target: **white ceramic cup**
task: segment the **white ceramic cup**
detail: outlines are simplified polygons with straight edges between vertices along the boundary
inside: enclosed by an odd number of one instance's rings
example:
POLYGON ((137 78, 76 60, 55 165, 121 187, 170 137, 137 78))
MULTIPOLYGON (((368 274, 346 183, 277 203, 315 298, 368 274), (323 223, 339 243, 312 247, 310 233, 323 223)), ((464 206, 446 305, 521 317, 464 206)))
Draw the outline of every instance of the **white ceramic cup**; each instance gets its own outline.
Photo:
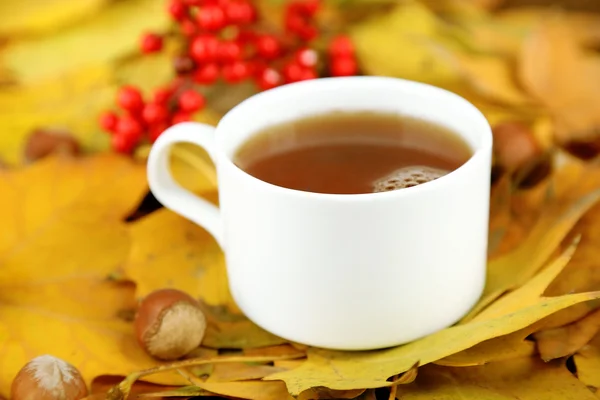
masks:
POLYGON ((235 301, 246 315, 264 329, 289 340, 320 347, 350 350, 382 348, 408 342, 453 324, 469 310, 481 295, 485 278, 492 141, 491 130, 484 116, 471 104, 457 95, 425 84, 385 77, 350 77, 313 80, 287 85, 255 95, 232 109, 216 127, 197 123, 182 123, 169 128, 153 145, 148 162, 148 178, 151 190, 162 204, 201 226, 213 235, 224 251, 230 288, 235 301), (449 127, 464 138, 473 150, 473 155, 464 165, 439 179, 418 186, 390 192, 348 195, 311 193, 279 187, 254 178, 236 166, 232 160, 238 148, 257 132, 270 125, 336 110, 370 110, 395 113, 424 119, 449 127), (206 149, 217 168, 220 209, 183 189, 173 180, 168 168, 168 147, 177 142, 193 143, 206 149))

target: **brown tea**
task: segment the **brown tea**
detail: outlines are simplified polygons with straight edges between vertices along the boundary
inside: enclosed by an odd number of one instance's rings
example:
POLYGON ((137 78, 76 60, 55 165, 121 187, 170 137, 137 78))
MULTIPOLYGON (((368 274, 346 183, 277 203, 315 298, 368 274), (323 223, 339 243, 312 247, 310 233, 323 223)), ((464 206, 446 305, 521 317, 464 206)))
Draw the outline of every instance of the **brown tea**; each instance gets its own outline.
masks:
POLYGON ((439 177, 459 167, 471 157, 472 151, 462 138, 447 128, 422 120, 397 115, 372 112, 337 112, 313 116, 269 127, 259 132, 241 146, 234 158, 235 164, 251 175, 266 182, 287 188, 310 192, 340 194, 357 194, 393 190, 420 184, 439 177))

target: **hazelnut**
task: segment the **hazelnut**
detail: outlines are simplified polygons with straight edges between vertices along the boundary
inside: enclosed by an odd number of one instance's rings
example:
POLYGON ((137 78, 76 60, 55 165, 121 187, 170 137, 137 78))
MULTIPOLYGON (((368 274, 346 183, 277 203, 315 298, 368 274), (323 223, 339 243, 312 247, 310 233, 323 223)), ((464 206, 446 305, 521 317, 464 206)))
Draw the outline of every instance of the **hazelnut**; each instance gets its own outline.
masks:
POLYGON ((141 303, 134 322, 134 327, 139 344, 153 357, 164 360, 173 360, 185 356, 200 345, 206 331, 206 319, 197 301, 187 294, 178 290, 170 289, 162 289, 154 292, 147 296, 141 303))
POLYGON ((29 137, 26 143, 24 151, 24 156, 25 162, 29 163, 47 156, 53 153, 62 153, 72 155, 79 154, 80 148, 76 139, 72 137, 69 133, 63 130, 39 129, 34 131, 29 137))
POLYGON ((527 126, 518 122, 505 122, 497 125, 493 128, 493 136, 494 154, 496 163, 508 172, 513 172, 529 164, 542 154, 542 150, 533 133, 527 126))
POLYGON ((12 383, 11 390, 11 400, 79 400, 87 397, 87 388, 78 370, 70 364, 58 358, 48 355, 44 355, 35 358, 25 365, 19 372, 12 383))

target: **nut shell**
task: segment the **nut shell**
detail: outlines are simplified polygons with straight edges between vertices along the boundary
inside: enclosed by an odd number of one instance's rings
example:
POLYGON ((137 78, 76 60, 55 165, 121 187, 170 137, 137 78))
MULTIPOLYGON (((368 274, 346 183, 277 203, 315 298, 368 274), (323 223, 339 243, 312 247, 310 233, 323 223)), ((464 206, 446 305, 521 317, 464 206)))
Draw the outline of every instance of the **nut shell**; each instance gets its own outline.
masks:
POLYGON ((493 129, 493 141, 495 162, 508 172, 512 172, 532 163, 538 157, 543 153, 541 146, 536 140, 532 131, 524 124, 517 122, 506 122, 496 125, 493 129))
POLYGON ((77 141, 68 132, 61 130, 39 129, 33 132, 29 137, 25 146, 24 153, 24 158, 26 162, 32 162, 47 156, 53 153, 60 153, 72 155, 80 154, 80 147, 77 141))
POLYGON ((162 289, 154 292, 147 296, 141 303, 134 322, 134 327, 137 339, 141 346, 152 356, 164 360, 173 360, 185 356, 200 345, 206 329, 206 319, 197 301, 187 294, 176 289, 162 289))
POLYGON ((85 384, 78 370, 70 364, 58 358, 48 355, 44 355, 35 358, 25 365, 19 372, 12 383, 11 390, 11 400, 79 400, 85 398, 88 392, 85 384))

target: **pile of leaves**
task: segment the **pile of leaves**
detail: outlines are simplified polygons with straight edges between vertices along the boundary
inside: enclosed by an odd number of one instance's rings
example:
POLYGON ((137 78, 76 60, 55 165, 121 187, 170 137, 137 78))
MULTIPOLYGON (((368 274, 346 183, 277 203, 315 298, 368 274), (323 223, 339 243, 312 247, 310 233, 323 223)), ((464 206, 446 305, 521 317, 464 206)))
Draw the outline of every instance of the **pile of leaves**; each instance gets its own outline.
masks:
MULTIPOLYGON (((165 209, 143 213, 147 191, 143 150, 132 159, 107 152, 107 138, 96 124, 97 114, 113 102, 117 87, 125 82, 149 89, 172 78, 169 54, 139 57, 136 43, 142 30, 166 31, 169 25, 161 0, 102 0, 34 2, 9 1, 0 3, 0 14, 20 16, 0 22, 0 82, 0 158, 10 166, 0 171, 0 370, 0 395, 8 396, 15 373, 30 359, 46 352, 76 365, 92 392, 89 399, 116 398, 129 390, 142 397, 179 397, 210 396, 260 400, 345 398, 374 399, 594 399, 600 396, 600 268, 597 252, 600 235, 600 170, 594 161, 599 150, 600 74, 600 15, 549 8, 513 8, 493 10, 501 1, 377 1, 366 5, 357 0, 332 1, 323 17, 332 25, 342 25, 354 41, 362 70, 368 74, 394 76, 431 83, 459 93, 480 108, 494 127, 518 126, 526 131, 537 149, 531 158, 547 160, 553 168, 527 186, 518 172, 506 167, 493 184, 487 287, 478 305, 457 325, 403 346, 368 352, 330 351, 289 343, 262 330, 240 314, 228 291, 223 254, 207 232, 165 209), (209 325, 202 346, 182 362, 162 364, 148 356, 136 342, 131 322, 141 297, 164 287, 178 288, 203 301, 209 325), (69 131, 84 151, 96 154, 77 157, 51 156, 23 167, 24 153, 33 129, 59 126, 69 131)), ((178 147, 172 161, 173 172, 186 187, 216 202, 215 176, 206 159, 192 147, 178 147)), ((197 118, 213 123, 234 101, 248 94, 223 90, 212 107, 197 118)), ((496 154, 496 161, 517 151, 514 130, 509 130, 505 154, 496 154)))

